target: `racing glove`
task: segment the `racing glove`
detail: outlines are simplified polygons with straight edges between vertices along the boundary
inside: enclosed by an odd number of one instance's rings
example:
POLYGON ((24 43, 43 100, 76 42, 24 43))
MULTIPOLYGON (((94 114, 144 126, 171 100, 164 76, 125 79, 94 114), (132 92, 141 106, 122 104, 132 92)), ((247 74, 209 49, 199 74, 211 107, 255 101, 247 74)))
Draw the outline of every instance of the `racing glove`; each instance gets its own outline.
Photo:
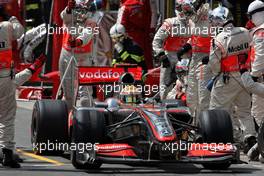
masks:
POLYGON ((207 65, 209 62, 209 56, 205 56, 207 57, 202 58, 202 63, 203 65, 207 65))
POLYGON ((42 65, 46 62, 47 58, 46 55, 42 54, 37 60, 36 58, 36 61, 31 65, 30 66, 28 69, 32 72, 33 75, 41 66, 42 68, 42 65))
POLYGON ((157 56, 162 64, 163 69, 164 68, 166 68, 170 67, 170 62, 166 54, 164 53, 166 52, 162 52, 157 56))
POLYGON ((77 47, 82 46, 83 42, 82 40, 77 38, 78 39, 71 39, 71 37, 68 41, 68 45, 72 48, 76 48, 77 47))
POLYGON ((190 51, 191 51, 192 47, 189 43, 186 43, 177 53, 178 60, 181 61, 182 60, 182 56, 190 51))
POLYGON ((74 8, 76 4, 75 0, 69 0, 68 3, 67 10, 66 11, 69 15, 71 13, 73 8, 74 8))

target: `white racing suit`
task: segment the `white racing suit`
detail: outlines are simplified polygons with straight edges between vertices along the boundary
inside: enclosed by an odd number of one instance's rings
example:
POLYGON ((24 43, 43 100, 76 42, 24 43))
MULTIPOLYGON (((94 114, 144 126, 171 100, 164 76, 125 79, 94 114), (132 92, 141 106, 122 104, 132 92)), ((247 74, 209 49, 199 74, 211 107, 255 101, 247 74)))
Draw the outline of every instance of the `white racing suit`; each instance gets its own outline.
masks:
POLYGON ((260 82, 256 82, 253 80, 251 75, 250 72, 247 72, 243 73, 241 77, 243 84, 248 91, 253 94, 262 98, 264 98, 264 84, 260 82))
POLYGON ((166 68, 163 64, 161 65, 160 74, 160 95, 161 99, 166 99, 167 96, 173 87, 175 82, 172 77, 175 76, 175 67, 178 61, 177 53, 182 47, 182 46, 186 44, 190 37, 190 35, 186 32, 180 32, 182 28, 189 28, 186 22, 186 20, 179 19, 178 17, 176 17, 172 18, 166 19, 162 26, 159 29, 155 35, 153 42, 153 49, 156 57, 157 56, 164 51, 166 54, 170 63, 170 66, 166 68))
POLYGON ((45 40, 47 32, 45 23, 40 25, 28 31, 18 39, 18 48, 20 51, 20 58, 24 60, 26 62, 32 63, 34 58, 33 57, 33 53, 34 49, 38 46, 45 40))
POLYGON ((191 39, 192 49, 192 57, 189 68, 188 80, 187 95, 187 104, 191 111, 192 115, 199 115, 200 112, 209 108, 210 96, 210 92, 207 90, 206 85, 211 78, 212 78, 212 74, 206 65, 202 65, 202 59, 209 56, 210 48, 210 40, 211 42, 208 14, 209 16, 209 4, 207 3, 200 8, 195 16, 190 23, 191 23, 192 27, 192 35, 191 39))
POLYGON ((210 109, 221 109, 225 110, 231 114, 233 123, 234 133, 234 137, 236 142, 241 142, 247 137, 251 136, 255 136, 256 133, 253 119, 250 114, 251 104, 251 98, 250 94, 243 85, 241 78, 240 69, 243 68, 250 68, 250 60, 248 57, 250 47, 249 46, 251 41, 249 32, 247 29, 240 27, 235 27, 231 24, 224 28, 224 31, 220 33, 213 39, 213 43, 211 48, 209 66, 212 70, 213 74, 217 77, 214 83, 211 94, 210 109), (242 123, 242 127, 244 127, 243 134, 244 139, 240 139, 242 134, 240 128, 241 125, 240 122, 242 123), (236 111, 235 116, 232 111, 235 105, 236 107, 236 111))
MULTIPOLYGON (((257 79, 258 83, 263 84, 264 84, 264 36, 264 24, 262 24, 262 25, 256 28, 252 31, 253 37, 252 45, 251 50, 251 59, 252 63, 251 70, 252 68, 251 74, 253 77, 257 77, 257 79)), ((264 116, 264 98, 256 94, 252 94, 252 107, 251 111, 252 115, 256 120, 259 126, 264 116)))
POLYGON ((15 96, 16 90, 16 86, 21 84, 31 76, 29 69, 17 75, 15 80, 11 80, 12 68, 12 41, 17 39, 23 34, 24 30, 23 26, 19 22, 15 17, 11 17, 9 21, 0 22, 0 81, 0 127, 1 125, 0 133, 0 137, 1 147, 4 147, 13 150, 15 145, 14 140, 14 124, 16 112, 16 101, 15 96))
MULTIPOLYGON (((93 62, 92 53, 93 41, 91 40, 93 36, 93 31, 90 30, 95 28, 91 26, 92 21, 88 18, 81 23, 77 23, 77 18, 76 14, 72 20, 72 13, 68 14, 66 11, 67 7, 62 11, 61 16, 65 28, 63 36, 63 44, 59 61, 59 66, 60 76, 62 80, 69 62, 73 56, 75 57, 78 66, 92 66, 93 62), (77 39, 82 39, 83 45, 79 47, 73 49, 69 46, 68 41, 71 36, 77 39), (78 32, 76 35, 76 31, 78 32)), ((74 102, 74 92, 76 84, 75 83, 78 78, 75 71, 76 62, 75 64, 74 60, 71 64, 69 69, 65 76, 65 80, 63 80, 62 86, 67 105, 69 110, 73 108, 74 102)), ((80 88, 79 95, 81 98, 81 106, 91 106, 92 102, 92 87, 82 86, 80 88)))

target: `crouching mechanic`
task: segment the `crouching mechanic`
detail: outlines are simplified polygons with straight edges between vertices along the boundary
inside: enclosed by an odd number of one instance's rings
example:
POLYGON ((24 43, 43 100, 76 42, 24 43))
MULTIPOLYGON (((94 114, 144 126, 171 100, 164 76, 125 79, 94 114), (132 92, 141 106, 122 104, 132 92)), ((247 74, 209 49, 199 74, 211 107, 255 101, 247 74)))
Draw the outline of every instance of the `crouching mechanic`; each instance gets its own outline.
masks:
POLYGON ((241 135, 239 119, 245 128, 243 131, 243 140, 245 144, 245 149, 249 150, 253 146, 252 141, 256 141, 255 137, 256 133, 253 119, 250 115, 251 103, 251 98, 249 93, 244 87, 241 79, 240 70, 242 68, 250 68, 250 59, 248 59, 249 45, 251 41, 249 32, 247 29, 240 27, 235 27, 233 23, 233 17, 230 11, 226 7, 219 6, 213 10, 210 19, 212 25, 218 27, 223 30, 213 39, 210 54, 209 66, 213 73, 217 77, 214 83, 211 94, 210 109, 223 109, 232 114, 232 109, 234 105, 238 108, 236 114, 238 117, 232 116, 233 121, 235 142, 241 143, 241 135))
MULTIPOLYGON (((247 70, 243 69, 242 71, 241 69, 241 74, 242 74, 241 78, 243 83, 246 88, 250 93, 254 94, 254 96, 258 96, 259 98, 263 98, 264 100, 264 84, 260 82, 258 82, 258 77, 252 77, 252 75, 247 70)), ((253 161, 258 161, 258 160, 263 163, 264 163, 264 159, 260 153, 259 149, 258 148, 258 143, 256 143, 248 152, 247 154, 250 160, 253 161)), ((264 124, 264 118, 262 118, 262 122, 261 123, 259 118, 257 122, 258 124, 259 125, 264 124)))
MULTIPOLYGON (((69 70, 65 73, 69 62, 73 56, 76 60, 78 66, 92 66, 93 62, 92 50, 93 46, 93 36, 96 32, 96 19, 92 19, 95 17, 95 13, 89 12, 83 7, 87 7, 87 3, 80 0, 76 1, 72 0, 68 0, 68 5, 61 13, 61 17, 63 21, 66 31, 63 35, 63 41, 61 53, 59 61, 59 68, 61 79, 62 79, 65 74, 65 80, 61 80, 64 93, 64 95, 69 110, 71 110, 74 104, 74 82, 76 74, 75 75, 74 67, 76 63, 73 61, 70 65, 69 70), (78 5, 78 11, 76 8, 78 5)), ((92 87, 81 86, 79 91, 81 99, 81 106, 92 106, 92 87)))
POLYGON ((153 48, 155 57, 159 59, 161 63, 160 76, 160 97, 162 100, 167 98, 168 94, 172 89, 176 80, 176 76, 175 67, 177 62, 181 60, 182 53, 187 53, 191 48, 191 44, 186 44, 190 37, 190 34, 187 29, 189 28, 188 24, 188 20, 182 11, 181 1, 176 0, 176 17, 166 19, 155 35, 153 42, 153 48), (184 29, 188 32, 179 32, 184 29))
POLYGON ((125 63, 131 64, 135 64, 141 67, 145 71, 147 71, 146 64, 144 58, 144 53, 140 46, 138 45, 131 39, 126 35, 125 27, 121 24, 116 23, 110 30, 110 35, 114 44, 114 54, 112 64, 113 65, 125 63))
MULTIPOLYGON (((255 28, 252 29, 251 32, 253 39, 252 38, 251 55, 250 53, 251 59, 251 73, 247 72, 242 75, 242 80, 246 88, 252 93, 253 93, 252 98, 252 115, 256 120, 257 124, 260 126, 264 118, 264 91, 264 59, 263 61, 264 53, 264 17, 263 19, 264 13, 264 3, 259 0, 255 0, 249 5, 248 10, 248 15, 255 28)), ((257 143, 248 153, 250 160, 258 160, 259 158, 258 152, 254 152, 258 149, 257 143)), ((242 73, 246 71, 245 69, 242 73)), ((263 157, 262 160, 263 162, 263 157)))
POLYGON ((2 148, 3 154, 3 160, 2 162, 3 166, 6 166, 14 168, 19 168, 20 166, 18 162, 13 158, 14 142, 14 124, 16 112, 16 98, 15 100, 16 87, 22 84, 29 79, 34 71, 42 65, 44 59, 42 59, 36 63, 30 66, 30 68, 18 73, 14 78, 13 74, 12 47, 12 40, 16 40, 23 34, 24 30, 23 26, 19 22, 15 17, 11 17, 8 21, 4 21, 3 15, 0 12, 0 75, 0 123, 2 133, 0 139, 0 143, 2 148))

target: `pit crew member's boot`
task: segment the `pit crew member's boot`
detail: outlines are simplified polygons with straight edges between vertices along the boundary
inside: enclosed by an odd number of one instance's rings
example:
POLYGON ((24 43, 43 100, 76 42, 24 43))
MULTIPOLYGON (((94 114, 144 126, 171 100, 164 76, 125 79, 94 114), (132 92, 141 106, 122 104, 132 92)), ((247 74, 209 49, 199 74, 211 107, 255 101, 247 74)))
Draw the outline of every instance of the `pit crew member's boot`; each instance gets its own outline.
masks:
POLYGON ((258 143, 257 145, 257 143, 248 151, 247 155, 250 161, 258 161, 259 157, 258 143))
POLYGON ((19 168, 21 167, 17 160, 14 159, 13 151, 9 149, 4 148, 2 149, 3 153, 3 158, 2 165, 5 166, 13 168, 19 168))
POLYGON ((243 144, 244 144, 243 149, 244 154, 247 154, 252 147, 257 143, 257 140, 255 136, 251 135, 246 135, 248 136, 245 136, 243 144))

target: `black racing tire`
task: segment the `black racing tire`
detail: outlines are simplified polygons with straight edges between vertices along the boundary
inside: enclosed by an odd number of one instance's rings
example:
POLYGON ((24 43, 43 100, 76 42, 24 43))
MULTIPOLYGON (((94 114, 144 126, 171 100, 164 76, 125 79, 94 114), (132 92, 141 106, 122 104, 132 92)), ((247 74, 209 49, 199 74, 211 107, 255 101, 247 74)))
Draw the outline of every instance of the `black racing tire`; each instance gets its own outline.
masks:
MULTIPOLYGON (((203 111, 199 116, 198 122, 198 126, 200 129, 200 133, 202 137, 202 142, 207 143, 222 143, 226 144, 229 143, 233 143, 233 131, 232 122, 229 113, 223 110, 210 110, 206 111, 203 111)), ((229 162, 217 163, 212 163, 202 164, 205 169, 216 170, 225 170, 229 168, 231 164, 230 160, 229 162)))
POLYGON ((200 129, 200 133, 202 136, 202 141, 208 143, 223 143, 225 144, 229 143, 233 143, 233 130, 232 121, 230 116, 229 113, 223 110, 219 110, 215 109, 216 110, 210 110, 201 112, 199 116, 198 122, 198 126, 200 129))
POLYGON ((65 102, 60 100, 41 100, 35 102, 33 109, 31 125, 31 141, 33 146, 38 146, 33 148, 34 154, 40 154, 57 155, 65 152, 62 150, 56 150, 60 147, 55 147, 60 144, 64 144, 69 142, 68 131, 68 113, 67 106, 65 102), (51 150, 46 150, 40 151, 39 145, 54 146, 54 150, 50 151, 51 150))
MULTIPOLYGON (((94 110, 84 108, 76 109, 76 113, 73 119, 72 141, 75 145, 78 145, 79 143, 90 144, 100 143, 104 143, 105 135, 105 119, 104 114, 105 113, 94 110)), ((78 150, 72 150, 71 153, 71 161, 73 166, 77 169, 82 169, 89 170, 98 169, 101 167, 102 163, 94 158, 94 162, 89 162, 81 163, 77 161, 77 154, 78 150)), ((91 151, 94 152, 96 151, 91 151)))
POLYGON ((263 158, 264 156, 264 120, 263 120, 259 128, 258 135, 258 140, 257 138, 258 143, 258 147, 259 151, 263 158))

